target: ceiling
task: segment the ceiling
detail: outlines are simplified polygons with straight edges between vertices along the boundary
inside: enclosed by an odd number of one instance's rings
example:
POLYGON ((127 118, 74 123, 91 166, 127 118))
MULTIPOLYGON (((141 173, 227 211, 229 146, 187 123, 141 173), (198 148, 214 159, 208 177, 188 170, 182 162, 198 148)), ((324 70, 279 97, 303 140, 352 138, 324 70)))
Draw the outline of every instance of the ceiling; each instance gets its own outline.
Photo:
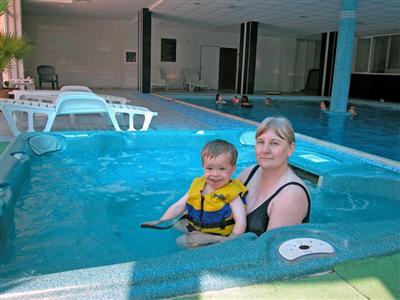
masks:
MULTIPOLYGON (((337 31, 341 0, 22 0, 23 14, 49 15, 50 16, 88 18, 119 20, 137 20, 137 12, 142 8, 147 7, 152 11, 153 23, 159 26, 171 26, 182 27, 182 22, 193 29, 232 32, 238 32, 240 24, 247 21, 259 21, 259 34, 284 37, 304 37, 318 35, 323 32, 337 31)), ((358 0, 356 36, 363 36, 396 33, 400 33, 400 0, 358 0)))

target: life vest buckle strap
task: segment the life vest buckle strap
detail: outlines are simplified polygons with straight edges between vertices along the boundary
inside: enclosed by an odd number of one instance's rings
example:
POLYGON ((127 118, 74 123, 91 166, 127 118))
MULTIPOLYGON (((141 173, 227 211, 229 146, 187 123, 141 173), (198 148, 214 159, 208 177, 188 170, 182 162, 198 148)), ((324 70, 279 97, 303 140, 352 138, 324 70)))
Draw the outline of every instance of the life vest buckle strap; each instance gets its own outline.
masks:
POLYGON ((203 224, 203 223, 196 220, 193 220, 190 215, 186 215, 186 218, 195 226, 204 229, 219 228, 223 229, 228 226, 235 224, 235 223, 234 219, 222 220, 221 222, 217 223, 213 223, 203 224))

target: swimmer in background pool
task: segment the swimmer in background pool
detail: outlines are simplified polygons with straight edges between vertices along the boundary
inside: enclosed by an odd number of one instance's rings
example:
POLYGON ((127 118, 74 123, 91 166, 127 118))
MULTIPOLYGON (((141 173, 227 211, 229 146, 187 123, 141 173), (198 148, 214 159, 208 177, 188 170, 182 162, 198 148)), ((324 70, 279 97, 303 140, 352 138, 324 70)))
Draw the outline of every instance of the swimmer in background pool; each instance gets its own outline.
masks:
POLYGON ((240 104, 240 100, 236 95, 234 96, 233 97, 231 101, 231 103, 237 105, 235 104, 240 104))
POLYGON ((266 98, 264 102, 266 104, 264 105, 271 106, 273 105, 272 100, 272 99, 268 97, 269 98, 266 98))
POLYGON ((326 111, 325 112, 329 110, 330 106, 330 102, 326 100, 322 101, 320 103, 320 108, 322 111, 326 111))
POLYGON ((223 98, 222 95, 218 94, 216 94, 216 99, 215 103, 218 104, 226 104, 226 102, 223 98))
POLYGON ((352 116, 353 117, 357 115, 356 109, 355 105, 351 104, 348 105, 348 110, 347 110, 352 116))
POLYGON ((252 102, 251 104, 247 95, 243 95, 241 98, 240 102, 240 106, 243 107, 251 107, 253 106, 252 102))

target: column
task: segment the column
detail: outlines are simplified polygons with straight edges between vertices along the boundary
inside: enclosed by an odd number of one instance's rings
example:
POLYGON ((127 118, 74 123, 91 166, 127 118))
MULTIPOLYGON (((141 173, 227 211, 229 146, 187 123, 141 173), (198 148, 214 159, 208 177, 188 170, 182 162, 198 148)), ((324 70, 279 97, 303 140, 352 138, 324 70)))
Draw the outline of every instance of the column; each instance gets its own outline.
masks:
POLYGON ((148 8, 144 8, 139 11, 138 16, 138 74, 138 91, 142 93, 150 93, 151 89, 151 13, 148 8))
POLYGON ((333 89, 330 109, 332 112, 343 113, 347 112, 347 106, 350 82, 351 74, 352 58, 356 24, 356 16, 358 0, 341 0, 341 7, 339 23, 339 29, 334 72, 333 85, 333 89))
POLYGON ((241 24, 240 40, 239 59, 238 77, 237 84, 237 93, 242 94, 253 94, 254 92, 255 71, 256 59, 257 42, 258 26, 258 22, 247 22, 241 24))

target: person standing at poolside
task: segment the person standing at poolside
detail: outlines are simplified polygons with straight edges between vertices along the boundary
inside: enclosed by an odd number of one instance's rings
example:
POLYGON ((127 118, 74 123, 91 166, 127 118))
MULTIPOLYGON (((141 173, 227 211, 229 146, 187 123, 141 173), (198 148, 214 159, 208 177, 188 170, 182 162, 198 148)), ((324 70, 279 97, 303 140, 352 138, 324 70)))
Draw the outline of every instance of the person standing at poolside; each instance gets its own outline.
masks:
MULTIPOLYGON (((196 247, 216 242, 212 240, 199 241, 195 243, 187 243, 188 237, 203 234, 232 239, 244 232, 246 227, 245 197, 247 190, 239 180, 233 179, 231 177, 236 168, 237 151, 234 145, 224 140, 214 140, 207 143, 203 148, 201 153, 204 176, 194 179, 188 192, 180 199, 168 208, 159 220, 143 223, 140 227, 160 229, 157 225, 165 221, 173 219, 183 215, 177 224, 177 228, 186 233, 177 239, 178 244, 185 247, 196 247)), ((168 226, 161 229, 169 228, 168 226)))

